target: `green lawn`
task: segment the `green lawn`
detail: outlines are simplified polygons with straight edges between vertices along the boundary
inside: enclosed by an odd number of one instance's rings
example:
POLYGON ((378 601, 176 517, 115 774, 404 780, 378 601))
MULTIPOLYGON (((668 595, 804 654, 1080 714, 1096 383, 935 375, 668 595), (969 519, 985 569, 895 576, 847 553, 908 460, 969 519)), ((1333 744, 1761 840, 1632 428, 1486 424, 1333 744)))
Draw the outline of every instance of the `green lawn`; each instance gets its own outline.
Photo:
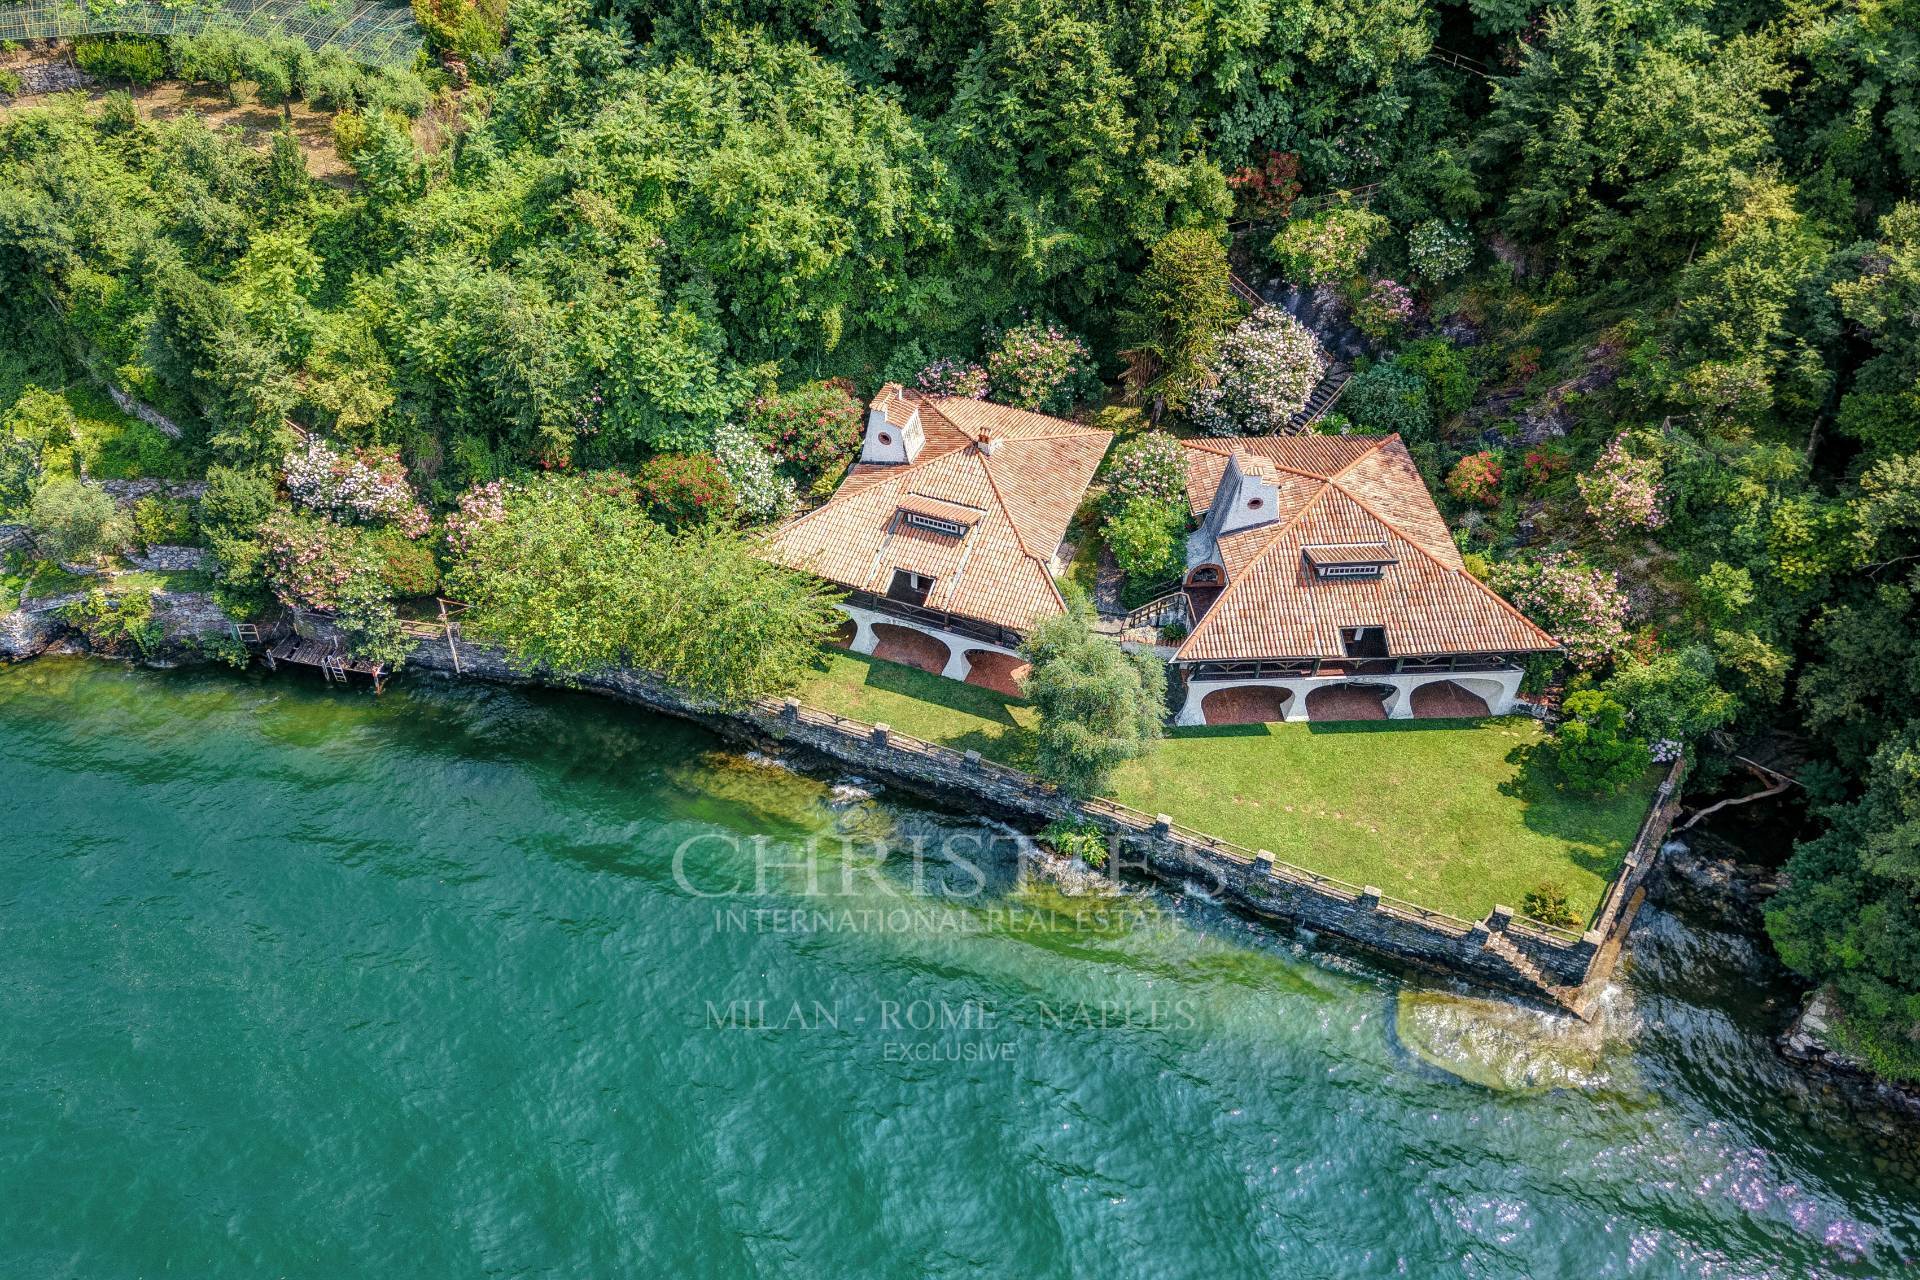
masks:
MULTIPOLYGON (((1151 754, 1120 769, 1111 798, 1248 847, 1271 849, 1279 859, 1465 918, 1478 919, 1497 901, 1518 909, 1525 894, 1545 880, 1559 883, 1577 915, 1590 917, 1645 815, 1655 777, 1619 797, 1598 800, 1564 794, 1533 782, 1524 765, 1526 751, 1541 739, 1543 728, 1529 717, 1484 720, 1286 724, 1176 729, 1151 754)), ((1027 761, 1033 712, 1016 700, 875 659, 834 652, 796 693, 804 703, 1022 766, 1027 761)))

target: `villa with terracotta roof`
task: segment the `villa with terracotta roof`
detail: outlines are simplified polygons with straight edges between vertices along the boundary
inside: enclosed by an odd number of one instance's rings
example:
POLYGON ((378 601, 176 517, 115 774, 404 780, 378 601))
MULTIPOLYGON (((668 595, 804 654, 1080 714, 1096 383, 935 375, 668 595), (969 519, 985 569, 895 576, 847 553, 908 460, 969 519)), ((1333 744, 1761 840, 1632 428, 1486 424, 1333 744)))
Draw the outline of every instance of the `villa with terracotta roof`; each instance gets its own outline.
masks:
POLYGON ((1199 528, 1190 536, 1183 588, 1192 625, 1171 659, 1186 683, 1180 725, 1509 713, 1529 655, 1557 651, 1557 642, 1468 572, 1439 511, 1399 437, 1300 435, 1186 441, 1188 499, 1199 528))
POLYGON ((1111 440, 1111 432, 967 397, 929 395, 888 384, 871 403, 859 458, 829 502, 773 531, 764 545, 768 558, 834 583, 848 591, 849 648, 1015 694, 1023 667, 1016 648, 1035 623, 1066 610, 1055 581, 1060 544, 1111 440))

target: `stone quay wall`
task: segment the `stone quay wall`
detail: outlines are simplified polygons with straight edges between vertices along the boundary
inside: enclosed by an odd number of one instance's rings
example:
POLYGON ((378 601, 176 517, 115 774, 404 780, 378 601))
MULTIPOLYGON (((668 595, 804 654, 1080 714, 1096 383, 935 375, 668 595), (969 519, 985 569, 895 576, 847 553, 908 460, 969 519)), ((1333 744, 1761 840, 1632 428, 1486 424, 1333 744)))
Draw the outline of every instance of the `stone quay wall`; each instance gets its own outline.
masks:
POLYGON ((599 692, 700 723, 737 742, 795 745, 938 802, 959 802, 1037 826, 1060 818, 1092 822, 1107 833, 1118 867, 1137 869, 1173 885, 1193 885, 1244 910, 1324 932, 1395 960, 1578 1010, 1578 991, 1607 976, 1618 948, 1606 945, 1628 926, 1636 891, 1652 868, 1678 804, 1681 765, 1672 767, 1591 929, 1581 934, 1528 920, 1506 907, 1495 907, 1483 921, 1468 921, 1383 895, 1373 886, 1354 885, 1291 866, 1263 850, 1252 850, 1109 801, 1072 798, 1027 773, 963 752, 784 699, 726 708, 700 701, 641 672, 615 669, 565 681, 515 668, 500 651, 459 642, 457 662, 446 638, 422 640, 407 665, 444 674, 599 692))

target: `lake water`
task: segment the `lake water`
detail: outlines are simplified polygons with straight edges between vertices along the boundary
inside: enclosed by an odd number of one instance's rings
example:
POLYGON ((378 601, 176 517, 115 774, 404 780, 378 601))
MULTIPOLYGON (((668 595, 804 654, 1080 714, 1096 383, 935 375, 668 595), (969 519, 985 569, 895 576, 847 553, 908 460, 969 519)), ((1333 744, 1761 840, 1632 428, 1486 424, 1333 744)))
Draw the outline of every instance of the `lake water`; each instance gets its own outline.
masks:
POLYGON ((1741 962, 1742 941, 1649 910, 1599 1031, 1404 991, 1364 964, 1311 951, 1194 897, 1084 883, 1021 854, 1007 832, 733 754, 695 729, 587 697, 405 681, 378 699, 282 677, 144 673, 74 660, 46 660, 0 673, 0 1274, 23 1277, 770 1276, 856 1277, 1898 1276, 1920 1260, 1916 1138, 1805 1090, 1765 1045, 1780 1015, 1741 962))

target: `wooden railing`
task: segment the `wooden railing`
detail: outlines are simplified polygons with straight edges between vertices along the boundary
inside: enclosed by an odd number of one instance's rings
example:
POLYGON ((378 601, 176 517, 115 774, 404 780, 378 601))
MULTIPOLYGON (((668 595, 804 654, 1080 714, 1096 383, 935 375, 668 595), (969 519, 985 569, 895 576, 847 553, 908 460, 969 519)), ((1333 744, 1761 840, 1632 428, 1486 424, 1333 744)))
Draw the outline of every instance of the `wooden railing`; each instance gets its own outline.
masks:
POLYGON ((1164 626, 1174 622, 1186 622, 1191 616, 1190 606, 1185 591, 1177 589, 1158 596, 1131 610, 1125 615, 1125 627, 1130 628, 1141 626, 1164 626))
POLYGON ((1268 305, 1264 298, 1236 274, 1229 273, 1229 287, 1236 296, 1255 310, 1268 305))

